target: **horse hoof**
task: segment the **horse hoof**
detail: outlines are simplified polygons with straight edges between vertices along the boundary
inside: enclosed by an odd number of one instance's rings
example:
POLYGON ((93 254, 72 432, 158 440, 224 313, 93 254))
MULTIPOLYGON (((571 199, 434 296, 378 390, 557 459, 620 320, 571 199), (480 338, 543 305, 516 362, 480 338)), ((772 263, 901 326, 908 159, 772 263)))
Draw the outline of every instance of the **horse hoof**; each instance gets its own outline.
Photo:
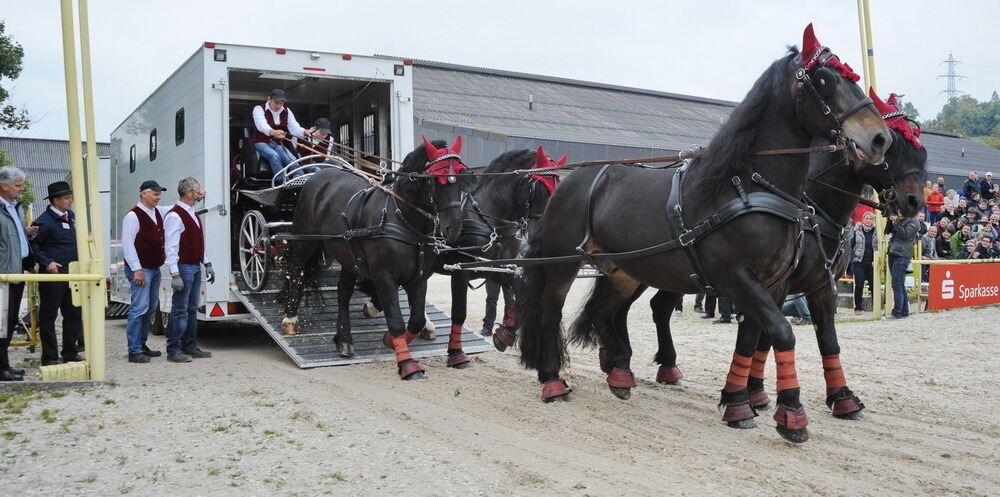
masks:
POLYGON ((416 372, 411 374, 403 379, 405 381, 417 380, 421 380, 426 378, 425 373, 421 371, 422 372, 416 372))
POLYGON ((568 401, 568 396, 572 390, 571 390, 566 382, 560 379, 555 379, 544 382, 542 392, 543 401, 547 403, 554 402, 563 402, 568 401))
POLYGON ((452 368, 459 369, 465 369, 471 366, 470 361, 467 356, 464 352, 457 352, 452 354, 450 353, 447 360, 447 366, 452 368))
POLYGON ((776 431, 785 439, 794 443, 805 443, 809 438, 808 430, 806 428, 794 429, 790 429, 779 423, 776 427, 776 431))
POLYGON ((615 387, 609 385, 609 389, 613 395, 622 400, 629 400, 631 395, 631 388, 623 387, 615 387))
POLYGON ((735 421, 728 421, 727 424, 730 428, 741 429, 753 429, 757 426, 754 420, 752 419, 747 419, 735 421))
POLYGON ((373 303, 374 302, 369 301, 364 304, 362 308, 362 314, 367 318, 374 318, 382 314, 382 311, 378 310, 373 303))
POLYGON ((569 394, 564 394, 544 399, 544 403, 561 403, 569 401, 569 394))
POLYGON ((504 352, 508 347, 500 338, 499 334, 493 334, 493 342, 496 349, 500 352, 504 352))
POLYGON ((342 346, 338 344, 338 351, 340 356, 344 358, 352 358, 356 355, 352 344, 347 344, 346 350, 341 350, 342 346))
POLYGON ((417 335, 421 338, 425 340, 432 341, 437 338, 435 330, 433 328, 429 329, 425 328, 417 335))
POLYGON ((861 410, 842 414, 835 414, 834 416, 839 419, 852 420, 859 420, 863 418, 863 413, 861 410))
POLYGON ((399 366, 399 375, 404 380, 413 380, 422 379, 425 377, 424 370, 417 361, 409 360, 408 361, 399 366))
POLYGON ((469 362, 465 362, 461 363, 449 366, 455 369, 466 369, 471 367, 471 363, 469 362))
POLYGON ((281 330, 284 335, 296 335, 297 333, 295 323, 289 322, 283 322, 281 326, 281 330))

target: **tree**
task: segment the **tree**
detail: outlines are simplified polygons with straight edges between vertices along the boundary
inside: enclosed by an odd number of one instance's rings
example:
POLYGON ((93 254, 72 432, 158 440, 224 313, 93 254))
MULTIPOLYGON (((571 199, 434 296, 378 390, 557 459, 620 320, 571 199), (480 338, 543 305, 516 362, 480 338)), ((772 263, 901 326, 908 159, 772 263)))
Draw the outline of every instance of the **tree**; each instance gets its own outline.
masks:
MULTIPOLYGON (((22 47, 9 36, 5 34, 5 23, 0 20, 0 83, 5 78, 11 80, 15 79, 20 75, 22 68, 22 61, 24 54, 22 47)), ((0 130, 7 129, 23 130, 28 128, 30 121, 26 110, 17 108, 12 105, 6 103, 9 96, 7 89, 0 85, 0 130)))
POLYGON ((919 117, 919 112, 912 103, 908 102, 904 102, 901 109, 905 113, 908 118, 912 120, 917 121, 919 117))

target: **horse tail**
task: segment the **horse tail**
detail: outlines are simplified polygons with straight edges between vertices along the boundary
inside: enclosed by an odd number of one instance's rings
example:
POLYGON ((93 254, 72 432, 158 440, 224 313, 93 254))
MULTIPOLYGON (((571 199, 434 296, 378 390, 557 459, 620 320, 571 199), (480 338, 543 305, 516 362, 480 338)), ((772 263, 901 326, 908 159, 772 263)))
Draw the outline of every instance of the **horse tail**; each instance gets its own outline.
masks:
MULTIPOLYGON (((565 345, 560 324, 562 312, 561 306, 546 305, 547 292, 546 288, 551 271, 556 268, 543 265, 534 265, 526 267, 515 302, 515 312, 521 356, 521 364, 527 368, 557 373, 568 360, 568 356, 565 345)), ((531 238, 527 258, 540 257, 544 230, 538 230, 531 238)))
POLYGON ((570 327, 569 334, 571 343, 583 346, 592 346, 601 345, 601 338, 609 333, 609 318, 613 317, 613 309, 609 308, 607 302, 617 302, 617 296, 613 286, 607 276, 601 275, 596 278, 590 295, 584 306, 570 327))

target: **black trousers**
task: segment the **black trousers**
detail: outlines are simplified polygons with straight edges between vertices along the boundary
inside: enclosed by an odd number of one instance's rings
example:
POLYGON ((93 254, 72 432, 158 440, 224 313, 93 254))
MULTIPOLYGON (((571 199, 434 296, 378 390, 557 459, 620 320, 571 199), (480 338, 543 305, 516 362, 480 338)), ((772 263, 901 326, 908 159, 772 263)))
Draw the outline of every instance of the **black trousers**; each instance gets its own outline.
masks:
POLYGON ((7 336, 0 340, 0 371, 10 368, 10 364, 8 354, 8 348, 11 342, 11 336, 18 322, 20 305, 23 294, 25 284, 23 283, 9 283, 8 288, 9 294, 8 298, 7 327, 7 336))
POLYGON ((863 293, 866 281, 870 289, 873 291, 873 280, 874 274, 872 262, 858 262, 852 261, 851 265, 853 269, 854 279, 854 296, 855 310, 863 310, 863 293))
POLYGON ((62 358, 70 358, 78 355, 77 344, 83 336, 82 308, 72 305, 71 292, 68 282, 44 282, 39 284, 39 333, 42 346, 42 351, 41 355, 43 360, 57 360, 60 356, 55 328, 55 321, 60 311, 63 317, 63 345, 61 353, 62 358))
POLYGON ((512 289, 492 280, 487 279, 485 284, 487 294, 485 311, 484 316, 484 328, 491 328, 495 322, 499 295, 502 289, 504 300, 504 305, 505 311, 511 309, 514 302, 512 289))

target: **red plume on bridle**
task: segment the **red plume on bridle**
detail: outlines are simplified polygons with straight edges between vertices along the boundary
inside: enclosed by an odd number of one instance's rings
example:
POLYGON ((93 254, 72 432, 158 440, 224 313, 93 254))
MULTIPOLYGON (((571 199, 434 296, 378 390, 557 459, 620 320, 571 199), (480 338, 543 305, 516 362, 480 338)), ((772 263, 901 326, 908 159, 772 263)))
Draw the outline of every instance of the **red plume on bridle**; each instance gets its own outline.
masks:
MULTIPOLYGON (((568 158, 568 154, 565 154, 557 160, 554 161, 549 157, 545 153, 541 145, 537 148, 535 164, 532 169, 538 169, 561 166, 565 164, 568 158)), ((550 194, 554 192, 559 182, 559 177, 556 171, 554 170, 530 175, 531 178, 537 180, 544 185, 550 194)))
POLYGON ((450 148, 436 148, 426 136, 422 136, 427 158, 427 165, 424 173, 438 176, 437 180, 439 184, 444 185, 450 182, 454 182, 454 176, 462 170, 467 168, 461 160, 459 156, 462 146, 462 138, 459 134, 450 148))
POLYGON ((912 143, 916 148, 920 148, 922 145, 918 138, 921 132, 920 128, 914 128, 908 120, 906 114, 899 109, 898 100, 895 93, 891 93, 887 103, 882 101, 872 88, 869 88, 869 96, 872 100, 877 110, 885 121, 887 126, 899 132, 904 138, 912 143))
POLYGON ((839 69, 842 76, 856 82, 860 80, 860 76, 846 63, 842 62, 836 55, 833 55, 831 50, 820 43, 815 35, 812 22, 804 29, 801 56, 801 61, 804 68, 807 72, 812 70, 819 61, 821 55, 826 52, 830 52, 831 56, 823 65, 832 68, 839 69))

